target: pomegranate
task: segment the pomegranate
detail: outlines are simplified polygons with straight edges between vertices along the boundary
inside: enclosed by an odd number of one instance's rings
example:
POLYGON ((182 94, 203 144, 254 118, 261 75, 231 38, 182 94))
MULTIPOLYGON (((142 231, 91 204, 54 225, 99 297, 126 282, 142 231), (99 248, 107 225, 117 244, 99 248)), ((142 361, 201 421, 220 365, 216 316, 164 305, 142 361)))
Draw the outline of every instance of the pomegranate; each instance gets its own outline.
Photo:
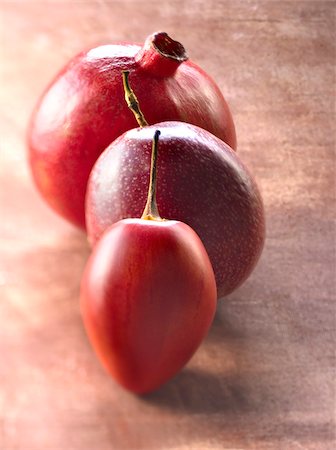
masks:
POLYGON ((147 38, 143 46, 127 43, 105 45, 80 53, 65 66, 44 93, 33 113, 28 132, 28 144, 30 165, 35 182, 43 197, 56 212, 79 227, 85 228, 85 218, 84 207, 87 183, 90 172, 97 158, 110 143, 124 132, 136 126, 135 118, 125 103, 121 71, 129 70, 132 84, 148 122, 152 124, 168 120, 175 120, 188 122, 206 129, 229 144, 232 148, 236 148, 236 135, 230 111, 217 85, 202 69, 189 60, 182 44, 171 39, 166 33, 157 32, 147 38))

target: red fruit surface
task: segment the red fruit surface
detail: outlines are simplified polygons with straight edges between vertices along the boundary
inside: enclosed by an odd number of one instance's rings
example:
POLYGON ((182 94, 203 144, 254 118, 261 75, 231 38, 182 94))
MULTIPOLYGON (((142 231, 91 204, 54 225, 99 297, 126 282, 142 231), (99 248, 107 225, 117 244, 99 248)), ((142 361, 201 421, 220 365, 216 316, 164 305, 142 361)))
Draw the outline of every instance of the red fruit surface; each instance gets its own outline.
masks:
POLYGON ((88 177, 95 161, 105 148, 115 139, 126 131, 137 126, 133 113, 129 110, 125 101, 122 79, 122 70, 130 71, 130 83, 137 96, 146 119, 151 124, 166 120, 177 120, 189 122, 205 128, 235 148, 236 144, 235 130, 230 111, 217 85, 202 69, 187 59, 186 51, 181 44, 172 40, 166 33, 156 33, 148 37, 143 47, 127 43, 101 46, 80 54, 68 63, 49 86, 37 105, 33 114, 28 132, 28 143, 30 164, 35 183, 44 198, 54 210, 77 226, 85 228, 84 202, 88 177))
POLYGON ((83 320, 91 343, 104 367, 124 387, 136 393, 142 393, 154 390, 169 379, 186 364, 196 350, 207 333, 214 317, 216 306, 216 284, 211 264, 203 245, 194 231, 184 223, 173 221, 158 221, 138 219, 127 219, 112 225, 97 244, 90 257, 84 272, 81 287, 81 307, 83 320))
POLYGON ((93 168, 88 185, 86 208, 87 229, 90 242, 94 244, 107 227, 121 219, 141 216, 147 197, 152 141, 155 130, 161 130, 159 146, 160 157, 157 164, 157 203, 162 218, 179 220, 191 226, 200 237, 209 255, 216 278, 219 296, 228 294, 240 285, 252 271, 261 253, 264 241, 265 231, 263 204, 258 188, 253 178, 232 149, 222 141, 203 129, 192 125, 179 122, 165 122, 151 126, 130 130, 113 142, 100 157, 93 168))

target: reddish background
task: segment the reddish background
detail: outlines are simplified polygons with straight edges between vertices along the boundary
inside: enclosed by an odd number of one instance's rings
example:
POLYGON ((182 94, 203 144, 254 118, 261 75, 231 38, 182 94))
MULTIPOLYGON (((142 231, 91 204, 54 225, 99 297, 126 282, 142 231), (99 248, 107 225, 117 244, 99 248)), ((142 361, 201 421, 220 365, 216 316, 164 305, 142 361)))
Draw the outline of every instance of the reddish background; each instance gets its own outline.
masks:
POLYGON ((208 449, 331 449, 334 445, 335 377, 335 228, 333 220, 335 213, 335 3, 320 1, 213 1, 120 1, 53 1, 1 1, 0 137, 0 449, 13 450, 208 449), (75 53, 86 47, 120 40, 143 41, 147 35, 156 30, 166 31, 185 45, 190 56, 216 79, 232 108, 237 128, 239 154, 256 175, 265 201, 268 231, 266 246, 258 268, 242 287, 220 303, 214 325, 207 339, 184 371, 159 391, 144 398, 133 396, 116 385, 102 370, 89 347, 79 316, 78 299, 80 277, 89 252, 85 236, 52 213, 34 190, 26 162, 24 135, 30 113, 37 98, 56 71, 75 53))

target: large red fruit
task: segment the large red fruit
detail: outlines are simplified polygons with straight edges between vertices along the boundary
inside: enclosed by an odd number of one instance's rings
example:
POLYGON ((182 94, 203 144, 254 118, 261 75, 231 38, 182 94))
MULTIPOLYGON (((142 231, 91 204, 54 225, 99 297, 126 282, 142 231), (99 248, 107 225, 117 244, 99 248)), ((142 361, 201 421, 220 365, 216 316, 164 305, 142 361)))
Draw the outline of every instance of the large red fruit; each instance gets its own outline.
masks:
POLYGON ((214 269, 219 296, 228 294, 240 285, 250 274, 260 255, 264 241, 265 229, 262 199, 255 181, 233 150, 221 140, 201 128, 181 122, 164 122, 155 125, 130 130, 113 142, 100 157, 93 168, 88 185, 86 208, 87 229, 90 241, 93 245, 108 226, 119 220, 130 217, 139 217, 146 199, 150 164, 151 143, 155 128, 160 130, 160 158, 158 162, 158 206, 163 217, 178 220, 191 226, 200 237, 207 251, 214 269))
POLYGON ((172 40, 166 33, 159 32, 148 37, 143 47, 127 43, 101 46, 80 54, 70 61, 51 84, 40 100, 33 114, 28 134, 28 141, 30 164, 37 187, 50 206, 65 218, 81 227, 85 227, 84 208, 84 201, 88 177, 94 163, 103 150, 116 138, 124 132, 136 126, 135 118, 125 103, 121 71, 127 69, 130 73, 130 79, 148 123, 152 124, 166 120, 179 120, 195 124, 208 130, 235 148, 236 144, 235 129, 229 109, 217 85, 203 70, 187 59, 186 51, 181 44, 172 40))

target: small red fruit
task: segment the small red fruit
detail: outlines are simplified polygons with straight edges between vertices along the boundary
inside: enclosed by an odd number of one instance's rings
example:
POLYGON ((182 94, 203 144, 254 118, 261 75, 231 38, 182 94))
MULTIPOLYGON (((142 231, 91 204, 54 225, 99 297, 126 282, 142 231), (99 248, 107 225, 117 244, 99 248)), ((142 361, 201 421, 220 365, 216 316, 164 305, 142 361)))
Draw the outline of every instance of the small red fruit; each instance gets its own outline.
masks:
POLYGON ((44 198, 55 211, 76 225, 85 228, 84 202, 87 183, 90 172, 97 158, 110 143, 124 132, 136 126, 134 117, 125 104, 123 86, 120 74, 122 70, 130 71, 132 82, 148 122, 152 124, 166 120, 175 120, 189 122, 208 130, 235 148, 236 144, 235 130, 230 111, 217 85, 203 70, 189 60, 183 46, 169 37, 166 33, 158 32, 148 37, 143 47, 127 43, 101 46, 79 54, 60 72, 41 98, 33 114, 28 134, 29 159, 34 179, 39 190, 44 198))
MULTIPOLYGON (((106 231, 95 247, 84 272, 81 288, 81 306, 84 323, 91 342, 101 362, 116 381, 133 392, 142 393, 156 389, 179 371, 186 363, 197 349, 212 323, 216 307, 216 287, 214 275, 208 256, 197 234, 188 226, 180 222, 160 219, 156 210, 155 191, 156 182, 153 178, 149 189, 149 199, 141 219, 128 219, 117 222, 106 231)), ((153 150, 154 154, 159 132, 156 132, 153 150)), ((153 155, 151 175, 156 172, 153 155)))

